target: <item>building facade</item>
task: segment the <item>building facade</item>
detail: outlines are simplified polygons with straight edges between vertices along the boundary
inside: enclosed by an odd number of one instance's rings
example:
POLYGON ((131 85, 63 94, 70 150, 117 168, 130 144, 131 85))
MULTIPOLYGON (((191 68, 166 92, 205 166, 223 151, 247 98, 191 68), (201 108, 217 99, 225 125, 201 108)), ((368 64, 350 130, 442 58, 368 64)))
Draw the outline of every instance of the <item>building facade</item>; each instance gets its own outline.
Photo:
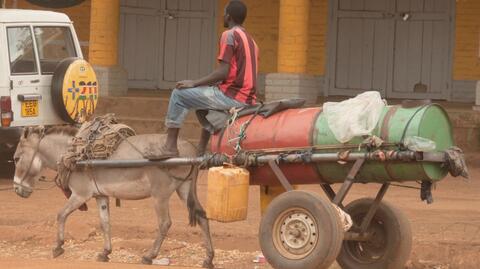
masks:
MULTIPOLYGON (((264 91, 267 99, 300 96, 306 97, 310 102, 315 102, 317 96, 350 96, 366 90, 379 90, 387 98, 434 99, 472 103, 480 104, 480 93, 476 94, 477 83, 480 79, 480 1, 471 0, 244 0, 250 10, 245 26, 254 37, 260 48, 260 91, 264 91)), ((99 72, 101 86, 109 96, 125 94, 126 88, 135 89, 169 89, 179 80, 199 77, 214 69, 218 38, 222 30, 222 18, 227 0, 87 0, 77 6, 58 10, 68 14, 73 21, 85 55, 99 72)), ((42 9, 24 0, 6 0, 7 7, 42 9)))

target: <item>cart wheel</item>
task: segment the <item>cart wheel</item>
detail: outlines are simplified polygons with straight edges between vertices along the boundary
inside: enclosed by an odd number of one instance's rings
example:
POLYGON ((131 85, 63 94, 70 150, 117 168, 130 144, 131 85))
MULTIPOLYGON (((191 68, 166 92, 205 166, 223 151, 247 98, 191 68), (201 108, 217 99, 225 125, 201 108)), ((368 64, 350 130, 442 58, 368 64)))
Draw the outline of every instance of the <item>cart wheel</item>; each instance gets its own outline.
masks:
POLYGON ((329 201, 313 193, 302 191, 291 191, 282 194, 273 200, 267 209, 265 214, 261 220, 259 236, 261 249, 267 260, 274 268, 279 269, 287 268, 290 269, 319 269, 328 268, 335 260, 340 250, 343 238, 343 231, 338 214, 329 201))
MULTIPOLYGON (((342 268, 347 269, 392 269, 403 268, 409 257, 412 245, 412 236, 410 224, 408 220, 404 214, 389 203, 385 202, 381 202, 379 207, 367 230, 372 236, 368 241, 344 241, 341 250, 340 254, 337 259, 342 268)), ((367 213, 374 200, 369 198, 355 200, 344 208, 349 213, 354 223, 352 231, 359 228, 364 217, 367 213)))

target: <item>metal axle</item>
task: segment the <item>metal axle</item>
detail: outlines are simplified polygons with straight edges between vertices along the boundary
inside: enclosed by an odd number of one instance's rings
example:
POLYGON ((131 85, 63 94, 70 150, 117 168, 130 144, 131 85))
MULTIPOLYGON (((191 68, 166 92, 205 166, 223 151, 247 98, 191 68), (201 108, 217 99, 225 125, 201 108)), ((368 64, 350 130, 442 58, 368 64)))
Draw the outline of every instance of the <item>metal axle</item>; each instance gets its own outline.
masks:
POLYGON ((307 163, 330 162, 340 161, 353 162, 359 159, 364 159, 368 161, 414 161, 445 162, 445 155, 443 152, 433 153, 420 153, 412 151, 387 151, 377 150, 379 151, 361 153, 357 152, 346 154, 332 153, 304 153, 262 154, 257 152, 253 153, 245 152, 238 154, 231 158, 224 154, 205 155, 200 157, 183 157, 171 158, 163 160, 134 159, 116 160, 92 160, 80 161, 76 163, 77 167, 129 168, 135 167, 156 166, 162 166, 166 167, 188 165, 198 165, 203 164, 209 167, 221 166, 225 163, 232 163, 236 165, 248 166, 249 167, 266 164, 272 161, 280 163, 307 163))

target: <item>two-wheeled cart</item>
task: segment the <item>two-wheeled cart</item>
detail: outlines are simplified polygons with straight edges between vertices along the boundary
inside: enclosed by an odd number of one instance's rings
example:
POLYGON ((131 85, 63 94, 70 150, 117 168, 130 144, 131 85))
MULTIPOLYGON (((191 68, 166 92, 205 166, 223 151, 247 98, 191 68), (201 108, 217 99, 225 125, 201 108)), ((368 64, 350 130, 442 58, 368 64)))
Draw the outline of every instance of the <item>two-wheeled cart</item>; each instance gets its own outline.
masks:
POLYGON ((137 160, 97 160, 77 163, 77 165, 112 167, 199 165, 206 167, 220 166, 227 162, 247 168, 250 173, 250 185, 281 186, 287 191, 273 199, 262 218, 259 234, 261 248, 267 260, 274 268, 305 269, 328 268, 336 259, 343 268, 359 269, 364 268, 403 268, 409 257, 412 243, 412 237, 410 225, 405 215, 390 203, 382 201, 392 182, 416 181, 420 183, 422 199, 431 202, 431 184, 446 177, 448 173, 457 176, 465 172, 463 155, 459 149, 453 147, 453 140, 450 122, 446 113, 440 106, 432 104, 411 107, 386 106, 374 131, 368 136, 355 138, 347 143, 341 144, 336 140, 321 109, 317 107, 285 110, 267 118, 255 115, 242 117, 221 132, 213 136, 211 143, 211 154, 195 158, 173 158, 161 161, 137 160), (377 185, 379 190, 374 198, 361 198, 344 206, 344 201, 354 183, 377 185), (320 184, 328 199, 312 192, 295 190, 293 185, 320 184), (354 225, 345 232, 337 207, 349 214, 354 225), (421 141, 435 142, 435 149, 422 150, 421 141), (421 137, 419 145, 405 143, 421 137), (342 184, 338 191, 334 191, 331 184, 342 184))

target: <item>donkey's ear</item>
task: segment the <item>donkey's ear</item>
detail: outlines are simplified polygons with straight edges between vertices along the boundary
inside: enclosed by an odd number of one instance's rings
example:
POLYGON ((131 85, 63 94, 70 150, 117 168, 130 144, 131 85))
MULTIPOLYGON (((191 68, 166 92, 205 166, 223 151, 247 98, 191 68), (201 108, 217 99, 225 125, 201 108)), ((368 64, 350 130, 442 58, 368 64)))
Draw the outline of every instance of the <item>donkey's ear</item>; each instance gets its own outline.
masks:
POLYGON ((25 139, 26 139, 31 131, 31 127, 24 127, 23 129, 23 133, 22 137, 25 139))
POLYGON ((46 130, 45 126, 41 125, 36 127, 36 131, 40 134, 43 134, 45 131, 46 130))

